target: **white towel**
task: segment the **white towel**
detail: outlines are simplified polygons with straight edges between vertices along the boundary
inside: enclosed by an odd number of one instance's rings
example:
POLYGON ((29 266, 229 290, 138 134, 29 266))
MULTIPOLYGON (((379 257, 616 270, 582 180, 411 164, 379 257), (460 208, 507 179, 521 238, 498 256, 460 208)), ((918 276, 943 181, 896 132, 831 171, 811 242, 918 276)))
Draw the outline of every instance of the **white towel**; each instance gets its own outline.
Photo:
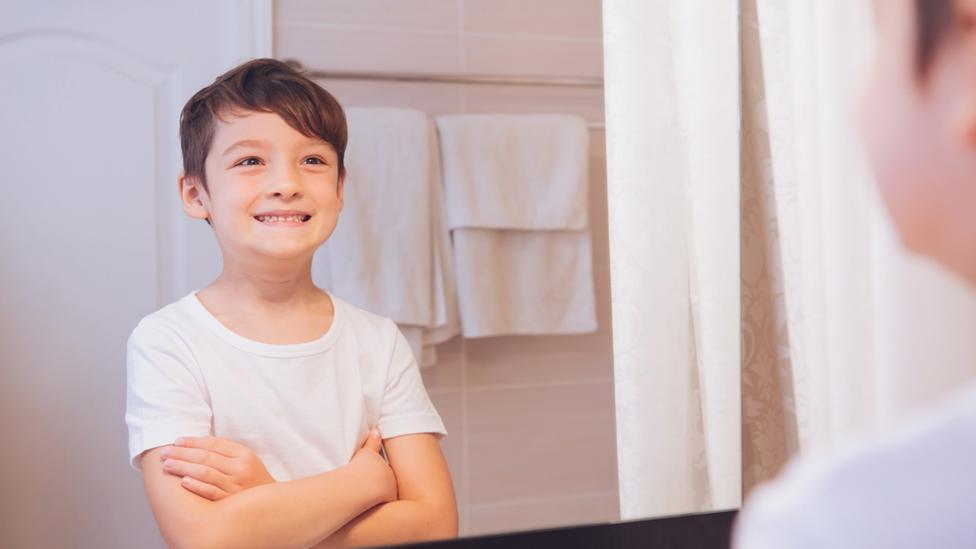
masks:
POLYGON ((588 163, 589 137, 584 119, 567 115, 447 115, 436 118, 440 135, 449 226, 452 230, 462 331, 467 338, 515 334, 560 334, 593 332, 597 329, 588 216, 588 163))
POLYGON ((315 256, 312 273, 316 281, 356 306, 394 320, 412 343, 418 363, 429 365, 433 362, 432 348, 425 352, 423 347, 446 341, 458 332, 457 313, 449 308, 453 301, 454 279, 449 236, 444 219, 436 131, 425 113, 409 109, 383 108, 350 108, 345 111, 350 134, 344 161, 347 171, 343 209, 335 232, 315 256))
POLYGON ((589 137, 585 120, 577 116, 553 114, 521 115, 471 114, 467 115, 447 115, 438 117, 449 225, 452 230, 463 227, 474 228, 583 230, 588 228, 587 181, 589 137))
MULTIPOLYGON (((434 278, 434 304, 436 318, 433 326, 413 326, 401 324, 401 329, 413 349, 420 366, 425 368, 435 365, 437 361, 436 345, 447 341, 461 333, 457 294, 457 285, 450 232, 447 224, 439 157, 435 155, 432 161, 431 193, 432 203, 431 219, 432 223, 431 228, 434 235, 434 256, 435 261, 434 278)), ((437 129, 430 123, 428 132, 431 151, 438 151, 437 129)))
POLYGON ((454 232, 462 329, 465 337, 471 338, 492 336, 588 333, 597 330, 589 232, 583 231, 521 231, 470 229, 459 229, 454 232))

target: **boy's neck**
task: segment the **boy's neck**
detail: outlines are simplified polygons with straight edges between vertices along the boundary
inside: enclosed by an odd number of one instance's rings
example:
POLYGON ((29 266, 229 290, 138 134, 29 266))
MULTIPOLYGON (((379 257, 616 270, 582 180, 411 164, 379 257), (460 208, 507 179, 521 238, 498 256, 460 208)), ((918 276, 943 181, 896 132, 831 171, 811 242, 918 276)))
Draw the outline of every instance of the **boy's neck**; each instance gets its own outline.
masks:
POLYGON ((255 269, 250 266, 246 270, 226 265, 220 276, 199 293, 210 299, 211 303, 218 304, 223 308, 257 311, 294 311, 296 307, 308 307, 320 304, 325 296, 324 292, 314 285, 311 276, 311 261, 297 269, 255 269))

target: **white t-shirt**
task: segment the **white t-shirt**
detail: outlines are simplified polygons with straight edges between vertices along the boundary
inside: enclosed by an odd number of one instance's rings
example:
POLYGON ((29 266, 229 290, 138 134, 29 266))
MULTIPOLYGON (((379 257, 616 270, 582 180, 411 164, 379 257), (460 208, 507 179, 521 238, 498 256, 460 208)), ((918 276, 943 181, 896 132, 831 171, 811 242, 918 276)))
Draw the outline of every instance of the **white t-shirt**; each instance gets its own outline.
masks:
POLYGON ((261 343, 235 334, 214 317, 193 293, 143 318, 127 340, 127 384, 126 421, 128 427, 130 465, 139 470, 141 452, 174 442, 179 436, 215 436, 235 440, 254 451, 275 479, 281 481, 306 477, 347 464, 372 427, 377 426, 383 439, 413 433, 446 434, 446 430, 426 392, 417 364, 405 338, 392 321, 361 310, 331 295, 335 313, 331 328, 317 340, 285 345, 261 343))
POLYGON ((957 396, 908 424, 898 432, 849 449, 835 456, 802 460, 790 465, 779 480, 758 488, 745 504, 735 527, 735 549, 847 549, 897 549, 920 548, 959 549, 976 547, 976 386, 970 386, 957 396))

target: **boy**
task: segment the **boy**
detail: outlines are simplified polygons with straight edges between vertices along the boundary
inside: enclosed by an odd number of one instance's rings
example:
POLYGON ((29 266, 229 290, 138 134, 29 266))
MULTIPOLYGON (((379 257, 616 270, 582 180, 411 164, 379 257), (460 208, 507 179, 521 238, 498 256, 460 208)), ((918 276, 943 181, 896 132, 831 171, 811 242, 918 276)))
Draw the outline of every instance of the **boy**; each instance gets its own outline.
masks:
POLYGON ((165 541, 173 547, 330 547, 372 545, 457 536, 457 512, 451 480, 436 437, 447 433, 424 388, 416 362, 404 337, 392 322, 356 308, 312 285, 312 254, 331 235, 342 207, 346 124, 341 107, 329 93, 278 60, 258 59, 234 68, 194 95, 182 110, 180 129, 184 169, 178 181, 184 212, 211 225, 223 255, 223 271, 213 283, 143 318, 127 341, 127 418, 131 465, 141 471, 151 507, 165 541))
MULTIPOLYGON (((879 39, 874 70, 863 104, 865 137, 882 196, 904 244, 912 250, 929 256, 976 285, 976 0, 880 0, 875 2, 879 39)), ((784 548, 970 548, 976 546, 976 483, 976 384, 969 384, 957 396, 900 431, 829 459, 791 465, 781 480, 759 489, 744 506, 736 531, 737 549, 784 548)))

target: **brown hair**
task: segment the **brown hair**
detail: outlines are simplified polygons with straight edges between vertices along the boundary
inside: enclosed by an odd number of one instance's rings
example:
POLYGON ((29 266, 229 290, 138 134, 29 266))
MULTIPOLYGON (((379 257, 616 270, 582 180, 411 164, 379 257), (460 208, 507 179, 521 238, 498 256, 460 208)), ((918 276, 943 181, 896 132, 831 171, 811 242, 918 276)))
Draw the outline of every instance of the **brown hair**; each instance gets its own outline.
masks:
POLYGON ((324 89, 287 64, 274 59, 263 58, 249 61, 230 70, 216 78, 214 82, 193 95, 184 106, 180 119, 180 135, 184 171, 188 177, 194 177, 207 192, 204 164, 212 143, 217 120, 222 114, 236 110, 277 113, 287 124, 307 137, 320 138, 330 144, 337 152, 339 175, 345 175, 344 154, 347 143, 347 127, 344 113, 338 101, 324 89))
POLYGON ((915 0, 916 22, 916 68, 920 77, 924 77, 939 47, 951 29, 954 17, 954 12, 951 0, 915 0))

